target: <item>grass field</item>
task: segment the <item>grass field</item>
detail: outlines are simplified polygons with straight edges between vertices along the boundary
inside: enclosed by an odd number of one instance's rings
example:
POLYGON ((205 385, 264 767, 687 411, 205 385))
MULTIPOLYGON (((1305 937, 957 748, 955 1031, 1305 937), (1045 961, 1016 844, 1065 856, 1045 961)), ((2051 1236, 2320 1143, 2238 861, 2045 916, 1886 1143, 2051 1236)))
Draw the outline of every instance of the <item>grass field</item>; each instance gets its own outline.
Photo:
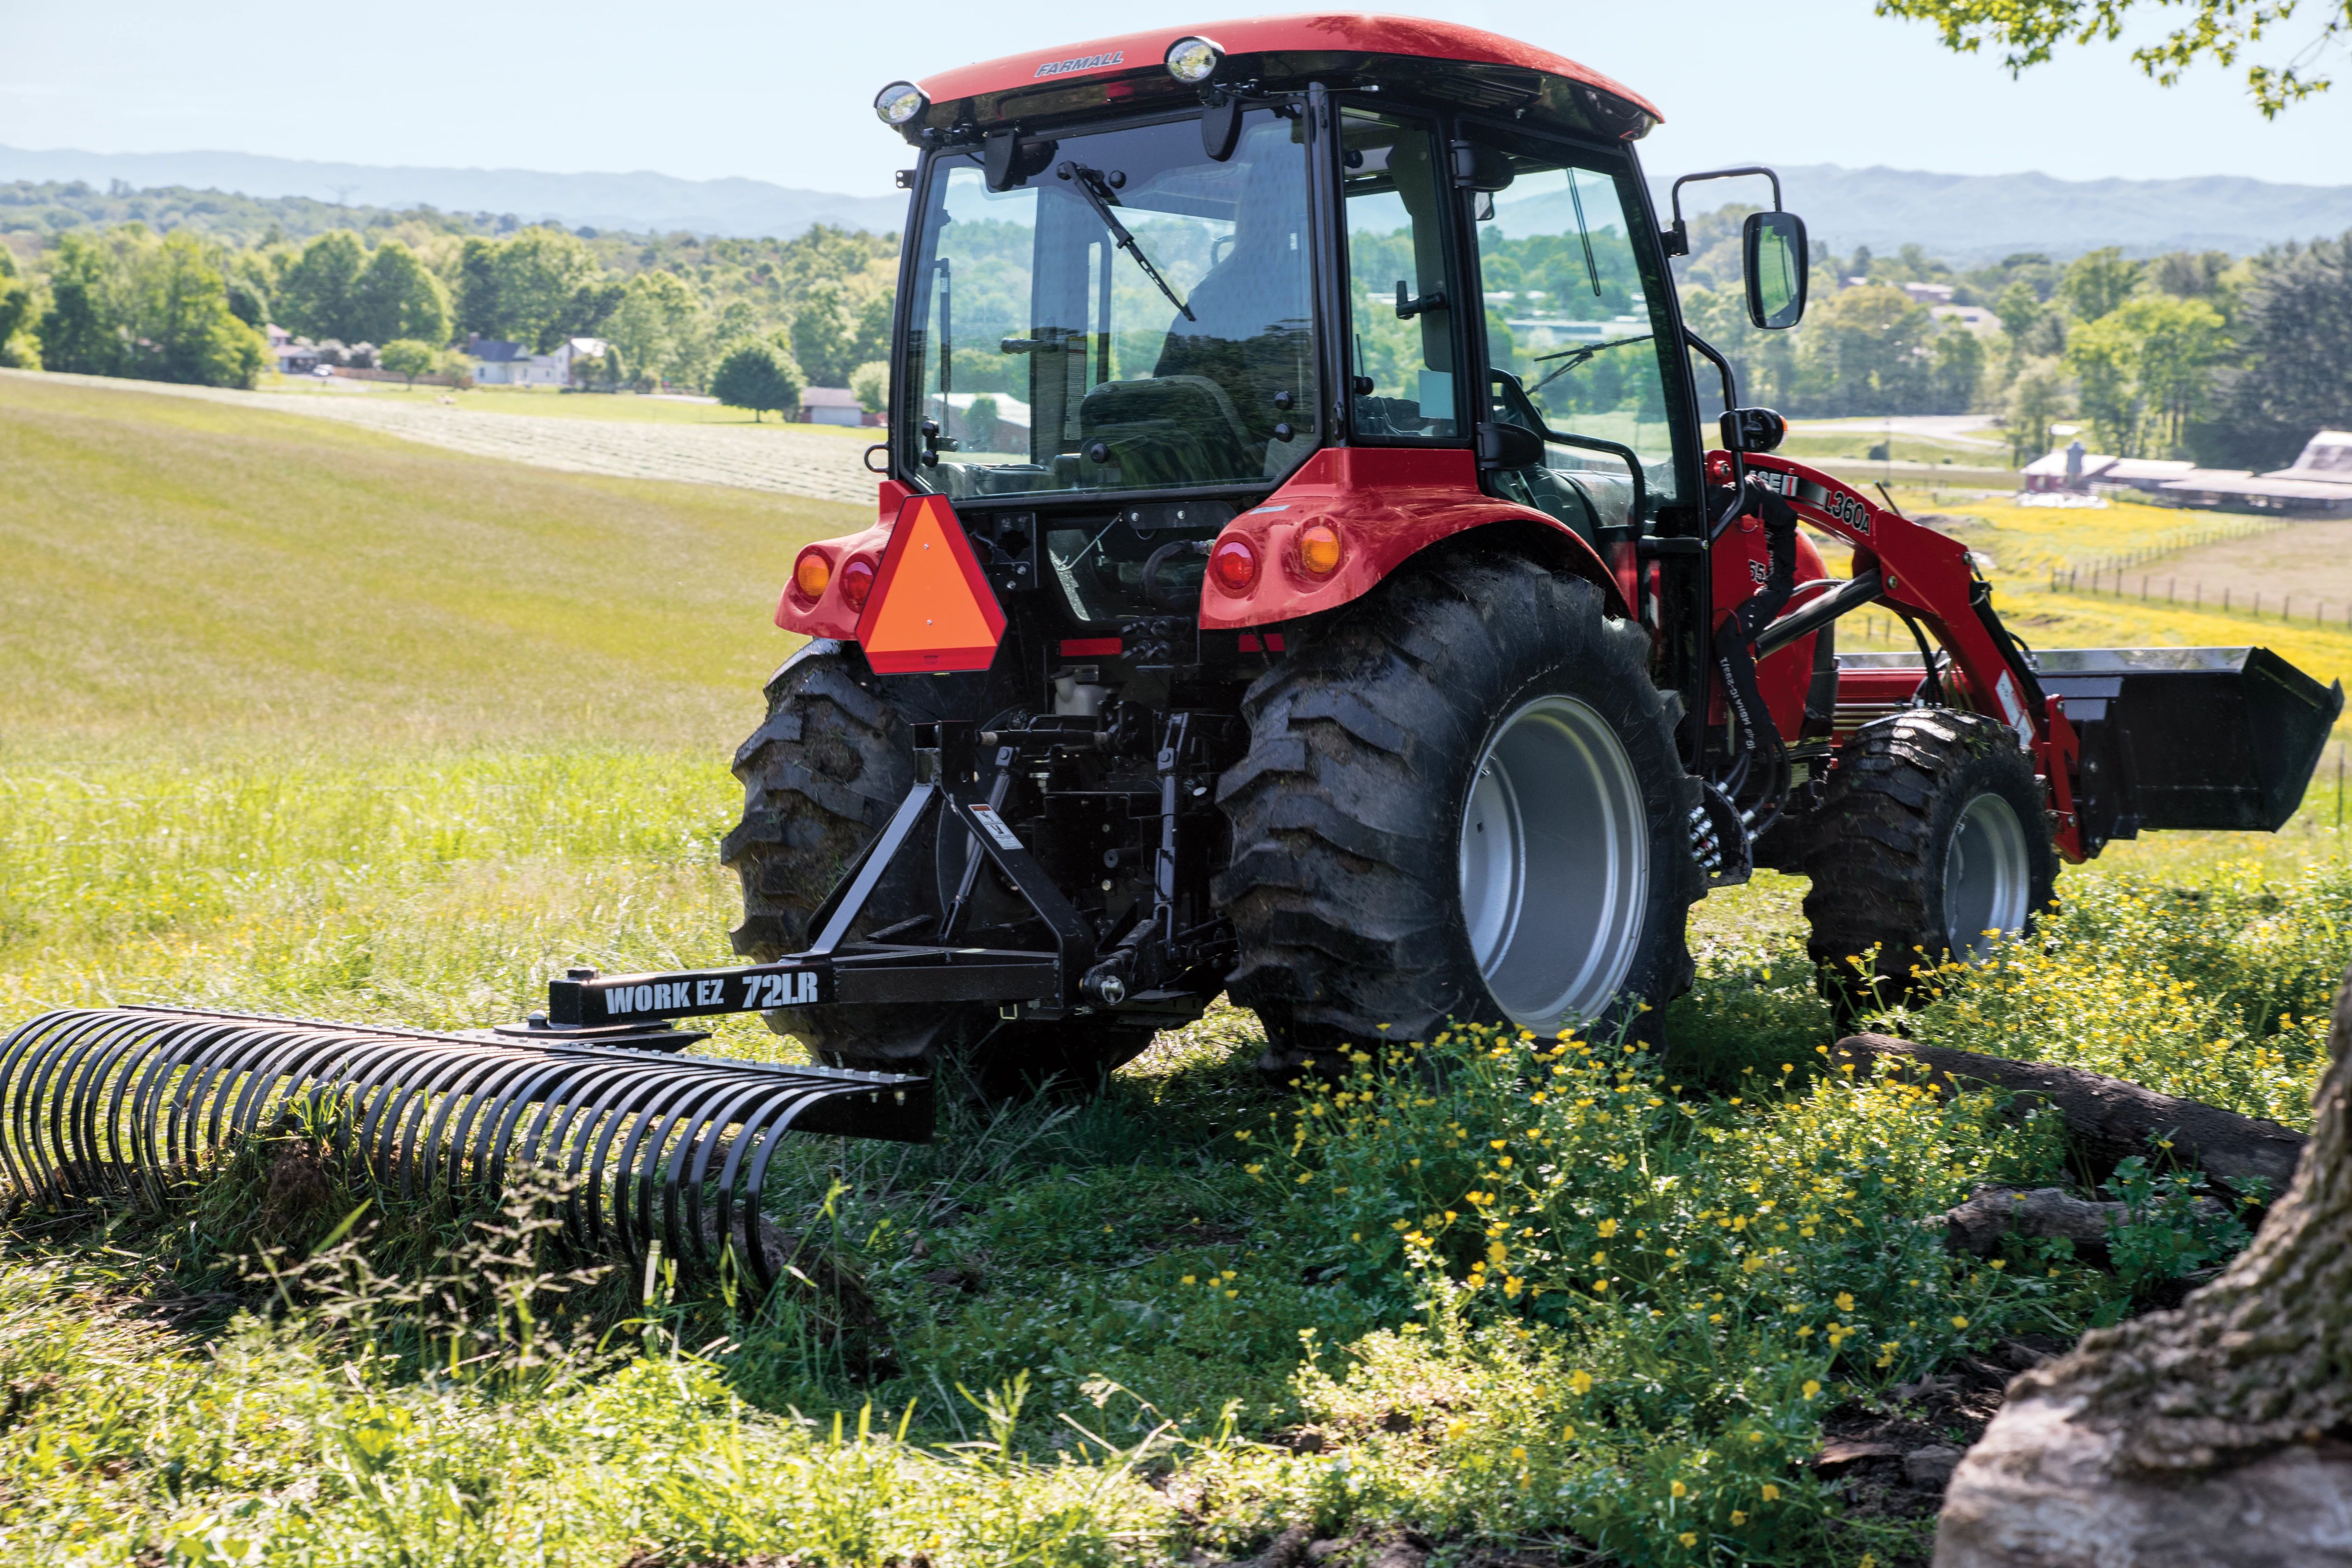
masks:
MULTIPOLYGON (((1094 1103, 951 1114, 925 1149, 806 1141, 770 1183, 779 1224, 818 1241, 864 1305, 834 1316, 630 1271, 555 1298, 546 1254, 479 1241, 455 1263, 425 1264, 428 1215, 373 1209, 295 1285, 250 1274, 256 1247, 324 1245, 358 1202, 334 1188, 294 1204, 273 1184, 299 1132, 212 1176, 166 1211, 12 1218, 0 1244, 0 1531, 25 1563, 1202 1564, 1249 1557, 1290 1527, 1340 1544, 1319 1560, 1349 1568, 1411 1531, 1453 1563, 1923 1563, 1927 1520, 1807 1469, 1823 1430, 1889 1412, 1944 1423, 1894 1386, 2015 1342, 2058 1342, 2174 1291, 2244 1239, 2160 1173, 2134 1187, 2119 1272, 2037 1245, 1980 1267, 1917 1226, 1985 1180, 2066 1180, 2049 1127, 1826 1072, 1832 1023, 1804 963, 1800 882, 1767 875, 1695 910, 1698 985, 1674 1006, 1664 1059, 1593 1043, 1454 1037, 1365 1060, 1359 1080, 1302 1099, 1255 1079, 1255 1022, 1227 1008, 1160 1042, 1094 1103)), ((735 900, 714 854, 736 805, 723 764, 784 641, 766 620, 796 541, 844 526, 850 508, 535 472, 242 409, 0 383, 0 1014, 85 1001, 181 1000, 437 1027, 513 1016, 569 962, 624 969, 724 961, 735 900)), ((2088 1065, 2253 1113, 2305 1121, 2326 1000, 2352 942, 2352 882, 2327 794, 2281 836, 2147 840, 2067 875, 2045 930, 1905 1020, 1922 1037, 2088 1065)), ((794 1047, 736 1020, 714 1048, 787 1058, 794 1047)))
POLYGON ((362 431, 203 402, 0 377, 0 744, 17 753, 102 745, 166 755, 245 745, 308 750, 583 742, 687 745, 717 757, 757 720, 758 686, 790 646, 769 620, 799 544, 860 526, 871 510, 750 490, 586 478, 457 455, 362 431))

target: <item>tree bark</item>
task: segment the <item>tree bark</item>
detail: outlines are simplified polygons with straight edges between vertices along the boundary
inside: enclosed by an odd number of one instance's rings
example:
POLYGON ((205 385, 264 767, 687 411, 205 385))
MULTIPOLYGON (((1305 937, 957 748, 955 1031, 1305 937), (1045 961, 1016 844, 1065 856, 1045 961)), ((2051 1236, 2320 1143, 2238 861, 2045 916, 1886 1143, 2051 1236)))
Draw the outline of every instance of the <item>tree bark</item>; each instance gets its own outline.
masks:
POLYGON ((2147 1089, 2142 1086, 2080 1068, 2005 1058, 1867 1034, 1846 1037, 1833 1048, 1832 1063, 1854 1063, 1858 1074, 1880 1060, 1895 1060, 1919 1071, 1940 1091, 1949 1092, 1957 1081, 1981 1084, 2037 1098, 2058 1110, 2080 1148, 2095 1163, 2109 1166, 2132 1154, 2147 1154, 2151 1136, 2170 1138, 2172 1155, 2242 1194, 2255 1178, 2265 1184, 2272 1197, 2285 1190, 2306 1142, 2304 1135, 2279 1124, 2147 1089))
POLYGON ((2007 1405, 1952 1479, 1939 1528, 1936 1568, 2051 1568, 2084 1563, 2116 1568, 2181 1564, 2352 1564, 2352 1446, 2341 1440, 2352 1414, 2352 974, 2334 1007, 2330 1068, 2315 1095, 2315 1130, 2292 1184, 2251 1247, 2215 1281, 2179 1308, 2087 1334, 2074 1353, 2012 1382, 2007 1405))

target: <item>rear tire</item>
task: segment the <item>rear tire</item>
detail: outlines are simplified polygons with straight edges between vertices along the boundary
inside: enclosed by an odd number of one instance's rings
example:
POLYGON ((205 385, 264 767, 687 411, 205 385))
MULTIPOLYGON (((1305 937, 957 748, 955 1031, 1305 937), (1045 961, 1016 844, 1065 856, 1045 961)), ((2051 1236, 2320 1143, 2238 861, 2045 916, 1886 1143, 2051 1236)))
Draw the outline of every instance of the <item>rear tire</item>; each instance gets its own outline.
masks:
MULTIPOLYGON (((810 945, 814 912, 866 845, 880 834, 913 784, 910 728, 853 646, 817 639, 805 646, 768 682, 766 720, 739 749, 732 768, 746 792, 743 816, 721 844, 721 858, 741 879, 745 915, 731 935, 735 952, 754 962, 768 963, 810 945)), ((841 1005, 770 1010, 762 1018, 773 1032, 796 1037, 824 1064, 866 1070, 921 1073, 950 1063, 983 1099, 1010 1098, 1052 1081, 1086 1090, 1150 1044, 1152 1029, 1081 1020, 1005 1022, 989 1004, 841 1005)), ((938 909, 928 847, 910 846, 877 888, 854 933, 880 929, 938 909)))
POLYGON ((1833 999, 1848 1009, 1909 996, 1918 988, 1915 972, 1956 956, 1967 963, 1983 955, 1995 939, 2026 932, 2053 897, 2057 863, 2041 788, 2013 731, 1988 717, 1946 710, 1927 710, 1893 715, 1861 727, 1840 750, 1819 811, 1810 821, 1804 869, 1812 880, 1804 908, 1812 930, 1808 948, 1833 999))
POLYGON ((1213 890, 1239 939, 1232 996, 1257 1011, 1269 1034, 1268 1071, 1329 1067, 1339 1050, 1381 1038, 1425 1038, 1450 1019, 1656 1038, 1663 1004, 1690 983, 1685 913, 1705 885, 1690 853, 1684 818, 1699 798, 1674 745, 1675 702, 1650 683, 1647 636, 1637 624, 1606 618, 1599 589, 1522 558, 1455 551, 1390 581, 1255 685, 1244 699, 1251 748, 1218 785, 1234 833, 1234 859, 1213 890))

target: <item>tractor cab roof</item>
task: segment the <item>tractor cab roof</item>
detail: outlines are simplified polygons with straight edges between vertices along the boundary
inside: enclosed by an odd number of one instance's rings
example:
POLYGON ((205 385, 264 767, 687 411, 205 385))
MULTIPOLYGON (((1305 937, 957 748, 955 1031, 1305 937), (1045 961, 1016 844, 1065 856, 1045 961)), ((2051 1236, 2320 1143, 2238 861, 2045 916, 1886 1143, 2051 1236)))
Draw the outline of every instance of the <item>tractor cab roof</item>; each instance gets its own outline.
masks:
POLYGON ((1017 121, 1024 127, 1117 108, 1177 107, 1198 90, 1171 76, 1164 61, 1171 45, 1189 37, 1208 39, 1223 53, 1215 80, 1221 85, 1254 84, 1265 90, 1296 89, 1309 81, 1495 112, 1615 140, 1636 140, 1664 118, 1652 104, 1608 77, 1564 57, 1481 29, 1432 20, 1343 13, 1298 15, 1161 28, 1007 57, 933 74, 919 83, 928 106, 900 128, 911 142, 984 132, 1017 121))

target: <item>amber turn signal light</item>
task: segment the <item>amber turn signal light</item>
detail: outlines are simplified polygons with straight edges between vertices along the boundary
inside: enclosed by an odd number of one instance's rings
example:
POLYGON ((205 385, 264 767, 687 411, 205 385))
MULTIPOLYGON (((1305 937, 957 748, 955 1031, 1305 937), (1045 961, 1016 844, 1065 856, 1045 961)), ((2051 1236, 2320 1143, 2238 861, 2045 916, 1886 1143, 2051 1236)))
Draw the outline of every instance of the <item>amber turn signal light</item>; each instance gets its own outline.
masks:
POLYGON ((1313 523, 1303 529, 1297 536, 1297 557, 1300 567, 1311 576, 1327 576, 1339 568, 1342 553, 1340 538, 1335 527, 1325 523, 1313 523))
POLYGON ((804 600, 814 602, 823 595, 830 583, 832 573, 831 563, 821 551, 813 548, 803 551, 797 560, 793 574, 793 587, 797 595, 804 600))
POLYGON ((1255 582, 1259 570, 1256 552, 1247 541, 1240 538, 1228 538, 1219 542, 1211 553, 1208 574, 1224 592, 1234 595, 1245 594, 1255 582))
POLYGON ((862 611, 871 590, 876 575, 876 566, 871 559, 863 556, 852 558, 842 569, 842 598, 852 611, 862 611))

